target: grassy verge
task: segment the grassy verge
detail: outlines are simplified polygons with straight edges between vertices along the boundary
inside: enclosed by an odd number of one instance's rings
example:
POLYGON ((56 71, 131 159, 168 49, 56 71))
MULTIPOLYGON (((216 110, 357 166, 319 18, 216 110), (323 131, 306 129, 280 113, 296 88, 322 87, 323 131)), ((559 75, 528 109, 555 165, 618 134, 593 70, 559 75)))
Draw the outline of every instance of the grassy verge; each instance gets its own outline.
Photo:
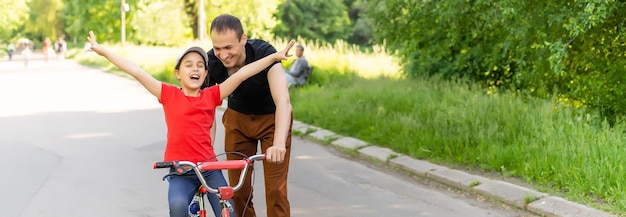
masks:
POLYGON ((530 183, 539 190, 617 213, 626 213, 626 194, 622 191, 625 184, 623 161, 626 157, 624 139, 624 124, 611 127, 604 123, 599 123, 580 110, 573 110, 545 100, 522 99, 511 94, 488 95, 478 88, 455 82, 442 81, 437 79, 408 80, 352 78, 328 83, 324 87, 312 86, 294 90, 291 95, 295 119, 345 135, 383 146, 418 159, 426 159, 433 162, 454 165, 458 168, 489 173, 496 173, 501 177, 514 177, 530 183))
MULTIPOLYGON (((315 68, 311 82, 304 87, 291 89, 291 94, 295 119, 345 135, 383 146, 413 157, 478 172, 494 174, 502 178, 515 178, 531 185, 541 191, 616 213, 626 213, 625 170, 622 163, 626 158, 624 136, 625 124, 619 124, 611 127, 583 111, 564 107, 551 101, 523 98, 507 93, 487 94, 480 88, 463 83, 444 81, 435 78, 415 80, 400 79, 398 64, 380 49, 364 54, 356 48, 340 44, 330 47, 319 46, 312 42, 303 42, 306 48, 305 55, 315 68)), ((183 48, 128 47, 122 49, 114 47, 111 49, 137 62, 159 79, 176 84, 171 75, 174 61, 183 48)), ((72 57, 82 63, 116 70, 101 57, 77 52, 72 57)), ((271 42, 280 48, 285 42, 271 42)))

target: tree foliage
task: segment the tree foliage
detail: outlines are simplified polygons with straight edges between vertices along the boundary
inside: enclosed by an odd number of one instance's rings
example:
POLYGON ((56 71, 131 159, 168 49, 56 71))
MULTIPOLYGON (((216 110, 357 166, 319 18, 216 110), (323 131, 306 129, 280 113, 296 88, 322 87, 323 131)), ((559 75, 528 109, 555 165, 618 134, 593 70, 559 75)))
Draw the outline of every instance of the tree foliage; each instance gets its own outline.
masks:
POLYGON ((386 44, 388 49, 397 53, 404 61, 408 73, 414 76, 439 74, 472 78, 490 87, 508 89, 543 97, 549 97, 554 95, 575 105, 585 105, 599 110, 610 120, 626 116, 626 103, 622 103, 624 96, 624 51, 624 26, 626 2, 611 0, 560 1, 556 0, 541 1, 537 0, 523 1, 459 0, 441 1, 419 0, 396 0, 380 1, 366 0, 371 6, 368 11, 375 29, 376 42, 386 44))
POLYGON ((274 32, 277 36, 282 37, 295 38, 299 36, 306 39, 313 40, 320 40, 324 42, 333 43, 337 40, 347 40, 350 36, 352 32, 351 23, 346 7, 341 0, 288 0, 279 5, 279 10, 276 16, 282 22, 274 28, 274 32))
MULTIPOLYGON (((282 32, 278 32, 283 37, 305 36, 309 39, 321 39, 328 42, 339 40, 348 40, 360 43, 370 40, 371 32, 365 19, 361 15, 364 7, 363 0, 352 0, 348 1, 336 0, 327 1, 321 0, 306 1, 298 0, 204 0, 204 9, 206 17, 205 30, 209 31, 211 21, 216 16, 226 13, 239 17, 249 38, 273 38, 277 34, 272 30, 279 29, 290 31, 289 36, 282 32), (298 26, 285 26, 276 28, 283 16, 300 18, 298 26), (298 9, 287 13, 278 11, 279 5, 290 5, 299 4, 298 9), (352 33, 354 28, 359 29, 358 33, 352 33)), ((7 16, 3 17, 7 24, 0 34, 15 36, 18 28, 21 33, 34 38, 42 39, 46 37, 55 38, 65 34, 70 42, 83 43, 85 34, 92 30, 105 37, 107 41, 116 42, 121 40, 121 0, 110 1, 92 0, 27 0, 14 4, 17 10, 10 10, 16 14, 30 12, 29 20, 19 16, 7 16), (20 8, 25 2, 30 4, 20 8)), ((199 0, 168 1, 164 0, 125 0, 131 10, 125 13, 126 40, 133 43, 159 45, 185 44, 189 39, 198 39, 198 8, 199 0)))
MULTIPOLYGON (((25 11, 12 10, 16 13, 30 13, 31 20, 20 19, 24 16, 2 17, 8 25, 1 28, 0 34, 17 35, 11 32, 26 27, 26 33, 31 37, 41 38, 48 37, 55 38, 63 34, 67 35, 71 42, 83 43, 85 35, 91 30, 106 38, 107 41, 116 42, 121 41, 121 0, 110 1, 92 0, 28 0, 31 1, 25 11)), ((198 38, 197 27, 198 0, 169 1, 165 0, 126 0, 130 10, 125 14, 126 34, 127 41, 138 44, 169 45, 183 44, 198 38)), ((278 0, 224 0, 214 1, 205 0, 206 28, 207 32, 213 17, 223 13, 229 13, 240 18, 249 37, 254 38, 270 38, 274 36, 271 31, 277 23, 273 15, 276 11, 278 0)), ((10 3, 21 9, 22 5, 10 3)))
POLYGON ((183 44, 193 38, 193 31, 198 28, 192 28, 183 24, 197 25, 197 22, 191 22, 180 3, 167 0, 141 0, 138 4, 134 13, 135 15, 129 24, 132 34, 132 40, 136 43, 140 44, 163 45, 169 46, 183 44))
POLYGON ((63 25, 61 17, 59 15, 63 7, 63 0, 31 0, 29 4, 30 9, 29 18, 29 24, 31 25, 26 25, 24 30, 26 35, 38 40, 41 41, 46 38, 53 40, 63 35, 62 29, 63 25))
MULTIPOLYGON (((107 41, 121 41, 121 1, 80 0, 66 0, 65 9, 66 31, 71 39, 77 43, 81 43, 85 41, 89 31, 93 30, 95 32, 101 37, 106 38, 107 41)), ((134 16, 134 11, 137 7, 137 1, 127 1, 130 10, 126 15, 126 23, 131 22, 134 16)), ((128 29, 132 28, 131 26, 127 25, 127 34, 133 34, 128 29)), ((127 36, 128 39, 132 40, 132 37, 127 36)))
POLYGON ((350 36, 347 41, 353 44, 364 45, 371 45, 371 40, 373 36, 373 30, 371 24, 370 18, 367 16, 366 11, 369 5, 365 1, 361 0, 344 0, 344 4, 348 7, 348 14, 351 21, 353 30, 350 36))
POLYGON ((0 41, 9 40, 15 36, 15 32, 22 27, 27 19, 30 12, 30 8, 28 6, 29 0, 22 1, 6 0, 0 0, 0 5, 5 5, 2 7, 0 7, 0 23, 3 23, 0 26, 0 41))
POLYGON ((243 24, 244 30, 248 37, 249 38, 259 38, 268 39, 274 36, 273 35, 271 30, 277 25, 277 21, 273 16, 276 12, 276 8, 278 4, 278 0, 229 0, 231 1, 224 0, 218 1, 212 0, 204 4, 207 8, 206 18, 207 30, 209 32, 212 20, 217 16, 221 14, 230 14, 239 18, 243 24))

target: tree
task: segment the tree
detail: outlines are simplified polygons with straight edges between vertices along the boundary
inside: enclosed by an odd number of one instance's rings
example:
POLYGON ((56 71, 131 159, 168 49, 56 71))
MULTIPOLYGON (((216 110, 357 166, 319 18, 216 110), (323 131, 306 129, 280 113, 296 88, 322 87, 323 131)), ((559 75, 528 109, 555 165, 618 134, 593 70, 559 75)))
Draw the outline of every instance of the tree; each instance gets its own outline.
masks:
POLYGON ((374 1, 369 0, 368 14, 372 17, 377 43, 386 43, 386 48, 398 53, 406 65, 405 71, 414 76, 439 74, 450 77, 465 77, 481 83, 488 88, 504 90, 513 90, 519 93, 548 98, 554 97, 577 106, 585 106, 599 112, 611 122, 626 118, 626 103, 622 100, 626 95, 626 79, 623 75, 626 63, 623 59, 626 47, 623 39, 626 35, 626 2, 613 0, 583 0, 579 1, 539 0, 520 1, 464 0, 436 1, 400 0, 374 1))
POLYGON ((28 17, 30 10, 28 6, 29 0, 22 1, 6 0, 0 0, 0 5, 5 5, 2 7, 0 7, 0 23, 3 23, 0 26, 0 40, 11 40, 11 38, 18 29, 23 26, 28 17))
MULTIPOLYGON (((210 24, 214 17, 225 13, 233 15, 240 19, 249 38, 270 38, 272 35, 270 31, 276 24, 275 19, 271 15, 275 13, 275 9, 278 4, 277 0, 205 0, 205 8, 204 8, 206 16, 205 28, 207 36, 210 29, 210 24)), ((186 23, 185 21, 186 26, 192 29, 194 39, 199 38, 198 29, 198 0, 183 0, 184 11, 187 16, 186 23)))
MULTIPOLYGON (((66 31, 71 39, 76 43, 80 43, 85 41, 89 31, 93 30, 93 31, 102 36, 106 36, 106 40, 112 42, 121 41, 121 6, 120 1, 83 0, 65 0, 66 2, 64 9, 66 24, 66 31)), ((130 11, 126 16, 126 22, 132 22, 134 15, 134 9, 136 8, 138 1, 127 1, 130 6, 130 11)), ((132 35, 132 31, 128 31, 127 34, 132 35)))
POLYGON ((348 39, 349 43, 361 45, 370 45, 373 35, 373 31, 372 27, 371 22, 367 16, 366 11, 368 4, 362 0, 345 0, 344 3, 348 9, 348 14, 352 24, 353 31, 351 35, 348 39))
POLYGON ((347 40, 350 36, 352 32, 351 20, 348 16, 348 12, 346 7, 341 0, 288 0, 279 5, 279 10, 276 16, 281 22, 274 29, 274 33, 279 37, 295 38, 299 36, 306 39, 313 40, 319 40, 333 44, 337 40, 347 40))
POLYGON ((63 21, 62 17, 58 16, 63 8, 63 0, 31 0, 29 4, 30 12, 28 20, 29 25, 25 25, 25 34, 38 39, 42 40, 48 37, 53 40, 58 37, 63 35, 63 30, 61 29, 63 25, 62 21, 63 21))
POLYGON ((162 45, 171 46, 183 44, 196 37, 192 32, 197 28, 189 28, 190 19, 180 3, 167 0, 144 0, 138 2, 135 11, 135 15, 131 22, 130 28, 133 36, 132 40, 140 44, 162 45))
POLYGON ((272 30, 277 24, 277 20, 273 16, 276 12, 276 8, 278 4, 278 0, 219 0, 221 1, 213 0, 208 0, 205 4, 207 11, 206 15, 207 19, 207 26, 206 30, 210 32, 210 25, 213 19, 217 16, 225 13, 233 15, 239 18, 243 25, 245 32, 249 38, 254 38, 269 39, 273 37, 272 30))
POLYGON ((193 36, 194 40, 199 38, 198 29, 198 9, 197 0, 183 0, 184 10, 184 11, 187 16, 187 18, 184 23, 189 27, 192 29, 193 36))

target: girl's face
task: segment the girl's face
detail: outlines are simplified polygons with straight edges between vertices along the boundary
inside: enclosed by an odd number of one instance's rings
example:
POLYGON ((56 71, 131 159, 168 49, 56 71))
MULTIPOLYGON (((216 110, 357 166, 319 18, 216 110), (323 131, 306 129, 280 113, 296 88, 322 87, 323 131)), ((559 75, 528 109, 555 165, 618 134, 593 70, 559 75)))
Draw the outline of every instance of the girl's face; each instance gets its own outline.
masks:
POLYGON ((178 70, 175 70, 175 74, 181 85, 184 90, 188 90, 199 91, 208 73, 205 62, 201 55, 196 52, 189 52, 182 58, 180 66, 178 70))

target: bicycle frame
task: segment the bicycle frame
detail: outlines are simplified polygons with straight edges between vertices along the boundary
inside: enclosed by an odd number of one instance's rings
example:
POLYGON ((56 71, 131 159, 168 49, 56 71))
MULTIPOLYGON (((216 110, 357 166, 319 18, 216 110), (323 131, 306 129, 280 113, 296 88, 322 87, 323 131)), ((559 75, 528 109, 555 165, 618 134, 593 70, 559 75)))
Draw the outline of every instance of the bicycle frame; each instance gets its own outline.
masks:
POLYGON ((177 174, 183 174, 193 169, 201 183, 201 185, 197 193, 201 195, 200 206, 200 211, 199 213, 201 217, 206 217, 206 212, 204 204, 204 195, 207 193, 215 194, 219 197, 222 205, 222 217, 229 217, 230 213, 229 210, 232 210, 232 205, 228 202, 233 196, 235 191, 239 190, 243 186, 245 177, 249 168, 256 161, 265 159, 265 154, 258 154, 239 160, 232 160, 194 163, 189 161, 181 161, 159 162, 154 163, 153 167, 154 169, 165 168, 174 168, 177 174), (215 170, 233 170, 235 169, 241 169, 242 171, 237 184, 234 187, 229 185, 229 186, 218 187, 217 189, 211 187, 207 185, 206 181, 202 175, 202 171, 215 170))

